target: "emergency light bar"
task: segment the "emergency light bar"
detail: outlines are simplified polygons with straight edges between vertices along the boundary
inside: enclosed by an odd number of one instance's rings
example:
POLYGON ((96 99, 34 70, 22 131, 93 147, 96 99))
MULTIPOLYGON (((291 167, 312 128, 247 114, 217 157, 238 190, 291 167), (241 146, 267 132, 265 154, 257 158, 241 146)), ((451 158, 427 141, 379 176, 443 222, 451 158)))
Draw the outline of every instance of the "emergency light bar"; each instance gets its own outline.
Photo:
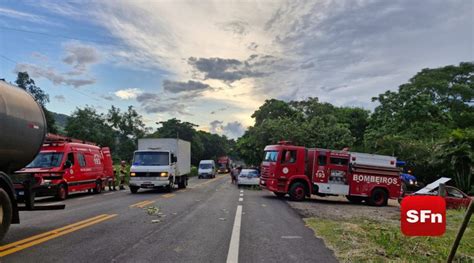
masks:
POLYGON ((50 133, 47 133, 44 141, 43 144, 66 143, 65 142, 81 143, 84 144, 92 145, 96 146, 97 144, 95 143, 83 140, 76 139, 68 137, 50 133))

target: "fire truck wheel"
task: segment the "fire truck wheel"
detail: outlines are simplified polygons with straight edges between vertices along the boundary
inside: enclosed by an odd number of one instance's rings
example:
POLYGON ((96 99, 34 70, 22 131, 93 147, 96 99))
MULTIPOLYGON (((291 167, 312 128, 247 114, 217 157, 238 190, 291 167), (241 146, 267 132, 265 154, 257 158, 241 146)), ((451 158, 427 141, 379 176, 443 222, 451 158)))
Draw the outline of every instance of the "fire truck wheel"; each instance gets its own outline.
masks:
POLYGON ((294 201, 302 201, 305 199, 306 195, 306 188, 304 184, 300 182, 296 182, 291 185, 289 193, 290 199, 294 201))
POLYGON ((278 198, 282 198, 285 197, 286 193, 284 193, 274 192, 274 193, 278 198))
POLYGON ((97 183, 96 184, 94 189, 93 190, 94 193, 97 194, 101 193, 102 189, 102 185, 100 180, 99 180, 95 182, 97 183))
POLYGON ((10 226, 12 218, 12 206, 11 201, 6 191, 5 190, 0 188, 0 221, 1 219, 0 226, 0 239, 1 241, 7 232, 10 226))
POLYGON ((382 190, 384 189, 376 188, 377 189, 373 190, 372 194, 368 199, 370 205, 375 206, 383 206, 387 205, 388 197, 386 191, 382 190))
POLYGON ((130 190, 132 194, 136 194, 138 192, 139 188, 139 187, 134 186, 130 186, 130 190))
POLYGON ((66 199, 68 194, 66 185, 62 184, 60 184, 58 188, 58 189, 56 197, 58 200, 62 200, 61 201, 66 199))

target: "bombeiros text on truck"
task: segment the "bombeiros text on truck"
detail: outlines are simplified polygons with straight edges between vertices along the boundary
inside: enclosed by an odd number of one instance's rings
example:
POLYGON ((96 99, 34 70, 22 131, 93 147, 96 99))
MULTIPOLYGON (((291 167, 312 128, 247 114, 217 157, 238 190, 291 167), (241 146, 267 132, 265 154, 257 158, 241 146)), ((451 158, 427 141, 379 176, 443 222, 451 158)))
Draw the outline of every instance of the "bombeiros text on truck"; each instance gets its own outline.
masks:
POLYGON ((285 140, 276 145, 267 145, 264 150, 264 159, 261 165, 261 176, 260 185, 281 197, 288 194, 292 200, 301 201, 313 194, 321 196, 334 195, 345 195, 349 201, 357 203, 364 201, 371 205, 382 206, 387 204, 388 199, 397 199, 401 193, 400 171, 396 166, 396 157, 389 156, 324 149, 295 146, 285 140))
POLYGON ((36 206, 34 203, 36 178, 31 174, 20 175, 13 173, 31 162, 41 149, 46 132, 46 123, 45 116, 40 105, 36 103, 32 96, 25 91, 17 87, 10 85, 3 81, 0 81, 0 125, 1 129, 0 146, 0 241, 4 237, 12 223, 17 225, 20 221, 19 216, 19 210, 42 210, 65 209, 64 204, 58 205, 36 206), (13 184, 13 181, 22 186, 23 190, 23 198, 25 202, 24 206, 19 205, 13 184))

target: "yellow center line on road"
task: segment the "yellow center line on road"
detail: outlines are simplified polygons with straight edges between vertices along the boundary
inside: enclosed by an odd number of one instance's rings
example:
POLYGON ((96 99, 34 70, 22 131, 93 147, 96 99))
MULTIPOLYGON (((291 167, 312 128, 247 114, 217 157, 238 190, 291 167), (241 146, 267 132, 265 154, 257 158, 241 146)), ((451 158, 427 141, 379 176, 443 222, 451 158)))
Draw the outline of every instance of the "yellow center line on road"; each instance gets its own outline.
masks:
POLYGON ((203 185, 208 184, 215 181, 226 177, 227 176, 217 176, 216 178, 208 180, 208 181, 194 185, 190 187, 187 188, 191 189, 202 186, 203 185))
POLYGON ((128 206, 132 208, 133 207, 138 207, 143 204, 150 202, 153 202, 150 200, 146 200, 139 202, 135 204, 128 206))
POLYGON ((153 200, 142 203, 141 204, 136 206, 136 207, 141 208, 143 208, 148 205, 155 203, 155 201, 151 201, 153 200))
POLYGON ((176 195, 174 194, 166 194, 162 196, 164 197, 162 198, 170 198, 176 195))
POLYGON ((5 256, 25 249, 33 246, 47 241, 67 234, 78 230, 110 219, 118 215, 116 214, 103 214, 98 216, 91 218, 75 223, 50 231, 30 237, 25 239, 1 246, 0 247, 0 258, 5 256))

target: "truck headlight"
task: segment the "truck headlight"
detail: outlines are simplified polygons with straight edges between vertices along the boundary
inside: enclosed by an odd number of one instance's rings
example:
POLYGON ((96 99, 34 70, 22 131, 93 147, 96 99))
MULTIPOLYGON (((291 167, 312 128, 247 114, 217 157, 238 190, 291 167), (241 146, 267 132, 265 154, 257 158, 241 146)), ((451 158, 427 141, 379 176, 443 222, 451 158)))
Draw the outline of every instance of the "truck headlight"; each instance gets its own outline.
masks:
POLYGON ((414 181, 410 179, 409 182, 410 185, 413 185, 414 183, 414 181))
POLYGON ((136 176, 136 173, 132 172, 131 174, 130 172, 130 176, 136 176))
POLYGON ((45 179, 43 181, 42 179, 41 185, 49 185, 51 182, 51 180, 45 179))
POLYGON ((161 172, 160 175, 160 177, 167 177, 168 175, 168 173, 166 172, 161 172))

